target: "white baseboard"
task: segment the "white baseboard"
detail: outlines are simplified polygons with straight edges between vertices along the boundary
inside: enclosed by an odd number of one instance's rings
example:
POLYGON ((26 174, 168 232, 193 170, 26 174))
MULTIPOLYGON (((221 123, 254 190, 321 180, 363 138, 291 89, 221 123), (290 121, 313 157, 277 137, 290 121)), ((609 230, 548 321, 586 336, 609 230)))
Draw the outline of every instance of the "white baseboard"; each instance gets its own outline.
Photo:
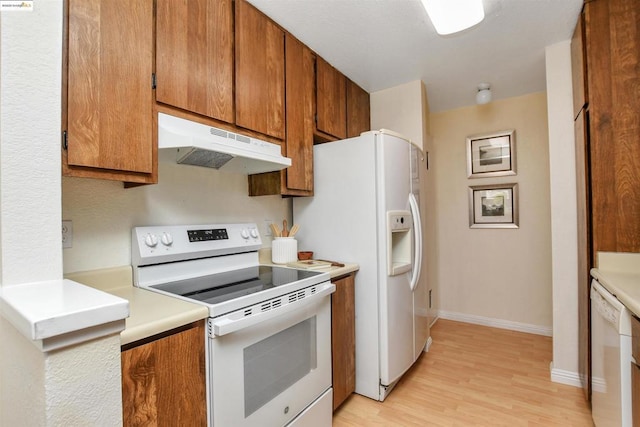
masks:
POLYGON ((490 318, 479 316, 440 310, 438 312, 438 317, 444 319, 458 321, 503 329, 504 329, 546 336, 552 336, 552 328, 542 326, 527 324, 499 319, 490 318))
POLYGON ((551 377, 551 381, 555 383, 559 383, 580 388, 582 388, 582 383, 580 378, 579 373, 555 368, 553 366, 553 361, 550 365, 551 377))
POLYGON ((425 345, 423 352, 429 352, 430 349, 433 342, 432 338, 433 337, 429 336, 425 345))

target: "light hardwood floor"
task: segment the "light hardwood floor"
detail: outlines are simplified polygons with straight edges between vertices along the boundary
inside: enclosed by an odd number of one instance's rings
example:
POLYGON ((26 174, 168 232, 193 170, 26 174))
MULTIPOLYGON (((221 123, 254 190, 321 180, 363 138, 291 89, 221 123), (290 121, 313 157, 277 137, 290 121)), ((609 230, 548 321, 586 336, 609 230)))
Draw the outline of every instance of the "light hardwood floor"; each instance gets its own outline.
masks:
POLYGON ((550 382, 550 365, 552 354, 552 342, 550 337, 529 334, 439 319, 431 330, 433 344, 429 353, 424 353, 382 404, 354 393, 334 414, 333 426, 558 426, 592 426, 591 412, 580 388, 550 382))

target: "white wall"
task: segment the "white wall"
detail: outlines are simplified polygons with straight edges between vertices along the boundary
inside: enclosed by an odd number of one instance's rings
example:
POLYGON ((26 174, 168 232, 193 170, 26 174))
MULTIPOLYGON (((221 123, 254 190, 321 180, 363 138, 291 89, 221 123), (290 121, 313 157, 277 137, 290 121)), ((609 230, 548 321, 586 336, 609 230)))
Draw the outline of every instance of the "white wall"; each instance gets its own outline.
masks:
POLYGON ((552 224, 553 316, 553 362, 552 377, 555 381, 580 386, 578 371, 578 327, 577 224, 575 150, 573 119, 572 88, 570 41, 565 41, 546 48, 546 76, 548 92, 549 140, 552 224))
MULTIPOLYGON (((255 222, 260 229, 264 247, 270 247, 272 238, 264 236, 266 229, 264 220, 268 219, 282 223, 283 219, 291 220, 291 201, 278 196, 249 197, 247 175, 227 173, 208 168, 177 164, 167 160, 159 163, 159 184, 124 189, 122 183, 80 178, 63 178, 62 214, 64 220, 73 220, 73 248, 64 249, 64 273, 127 265, 131 264, 131 227, 136 226, 172 224, 198 224, 236 222, 255 222)), ((163 161, 166 156, 162 153, 163 161)))
POLYGON ((37 2, 33 12, 4 12, 0 13, 2 54, 0 61, 2 67, 1 80, 0 117, 2 142, 0 146, 2 185, 0 196, 1 235, 3 249, 1 279, 3 285, 45 280, 61 277, 62 253, 58 243, 60 219, 60 163, 61 65, 61 0, 37 2), (38 258, 41 262, 33 263, 38 258))
POLYGON ((370 94, 371 114, 371 123, 372 129, 386 128, 402 134, 413 141, 419 148, 424 149, 424 142, 428 129, 428 106, 424 84, 419 80, 410 82, 370 94))
MULTIPOLYGON (((62 0, 37 0, 31 12, 0 12, 0 260, 0 283, 2 287, 21 286, 25 283, 62 279, 62 252, 60 240, 61 198, 60 156, 62 0)), ((4 319, 0 321, 0 426, 35 425, 117 425, 121 422, 121 399, 119 379, 119 339, 117 335, 50 353, 43 353, 4 319)))
POLYGON ((550 335, 552 322, 551 265, 551 235, 549 189, 549 170, 546 98, 544 92, 493 102, 483 106, 473 106, 430 115, 430 122, 434 148, 431 162, 436 186, 435 207, 436 211, 438 266, 436 289, 439 297, 440 317, 450 318, 518 330, 550 335), (493 131, 516 129, 517 176, 468 180, 466 172, 466 136, 493 131), (468 186, 511 182, 519 183, 520 228, 516 229, 470 229, 468 217, 468 186))

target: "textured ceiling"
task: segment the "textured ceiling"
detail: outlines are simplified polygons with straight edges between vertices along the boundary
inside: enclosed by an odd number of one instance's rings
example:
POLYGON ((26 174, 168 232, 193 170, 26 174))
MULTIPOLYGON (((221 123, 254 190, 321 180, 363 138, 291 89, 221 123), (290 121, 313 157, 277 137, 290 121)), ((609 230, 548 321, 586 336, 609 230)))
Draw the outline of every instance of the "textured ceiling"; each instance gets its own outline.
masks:
POLYGON ((474 104, 477 85, 482 82, 491 83, 494 100, 545 90, 545 47, 570 38, 578 18, 583 0, 484 0, 486 16, 483 22, 466 31, 445 37, 437 35, 419 0, 248 0, 367 91, 373 92, 420 79, 425 83, 431 112, 437 112, 474 104))

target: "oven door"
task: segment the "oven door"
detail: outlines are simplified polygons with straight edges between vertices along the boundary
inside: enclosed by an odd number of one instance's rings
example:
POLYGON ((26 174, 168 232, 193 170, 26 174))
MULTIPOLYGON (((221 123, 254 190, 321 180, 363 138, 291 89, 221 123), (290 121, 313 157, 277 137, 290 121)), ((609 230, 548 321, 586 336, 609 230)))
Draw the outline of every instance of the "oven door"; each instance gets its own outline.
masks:
MULTIPOLYGON (((273 300, 261 304, 276 307, 257 314, 238 317, 238 312, 223 317, 209 320, 209 392, 211 422, 213 426, 284 426, 313 403, 331 387, 331 328, 330 295, 335 289, 335 285, 325 281, 303 297, 300 291, 282 297, 274 304, 273 300)), ((327 415, 328 425, 332 422, 330 411, 327 415)))

